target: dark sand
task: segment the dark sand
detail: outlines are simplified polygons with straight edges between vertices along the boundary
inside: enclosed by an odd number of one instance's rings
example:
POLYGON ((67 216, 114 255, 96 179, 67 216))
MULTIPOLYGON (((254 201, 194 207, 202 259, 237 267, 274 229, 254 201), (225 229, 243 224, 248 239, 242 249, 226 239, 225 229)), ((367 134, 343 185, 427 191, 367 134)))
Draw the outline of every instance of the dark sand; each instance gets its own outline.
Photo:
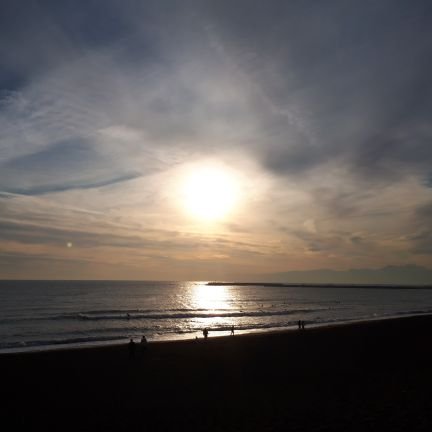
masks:
POLYGON ((1 427, 8 423, 7 431, 23 426, 31 432, 39 425, 44 430, 81 430, 248 431, 390 431, 432 430, 432 317, 424 316, 292 332, 215 338, 207 340, 150 344, 144 356, 138 352, 134 360, 129 360, 127 346, 122 346, 0 356, 2 411, 1 427))

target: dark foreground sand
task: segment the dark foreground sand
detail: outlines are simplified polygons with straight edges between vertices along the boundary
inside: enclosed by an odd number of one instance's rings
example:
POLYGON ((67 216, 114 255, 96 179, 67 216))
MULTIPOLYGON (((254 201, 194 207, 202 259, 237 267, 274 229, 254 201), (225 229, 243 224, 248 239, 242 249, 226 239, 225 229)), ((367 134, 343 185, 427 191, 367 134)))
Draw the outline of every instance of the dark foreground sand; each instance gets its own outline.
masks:
POLYGON ((2 415, 0 427, 6 431, 24 426, 24 430, 33 431, 39 426, 46 430, 189 431, 390 431, 432 430, 432 317, 425 316, 295 332, 229 337, 196 341, 150 344, 146 353, 130 361, 126 346, 0 356, 2 415))

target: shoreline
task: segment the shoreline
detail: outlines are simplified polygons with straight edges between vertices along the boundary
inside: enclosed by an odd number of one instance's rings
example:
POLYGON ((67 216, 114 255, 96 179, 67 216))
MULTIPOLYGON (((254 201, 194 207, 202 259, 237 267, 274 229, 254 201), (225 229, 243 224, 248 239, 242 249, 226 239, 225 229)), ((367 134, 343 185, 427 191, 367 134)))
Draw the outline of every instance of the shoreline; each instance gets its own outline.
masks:
MULTIPOLYGON (((125 347, 131 338, 127 337, 121 339, 110 341, 103 341, 97 342, 43 345, 32 347, 13 348, 0 350, 0 357, 18 355, 29 355, 39 353, 48 353, 62 351, 70 351, 125 347)), ((426 313, 391 316, 374 317, 363 319, 344 320, 322 323, 307 323, 307 327, 305 331, 324 330, 330 330, 334 328, 347 327, 354 326, 383 321, 396 321, 419 317, 432 317, 432 312, 424 312, 426 313)), ((239 338, 250 337, 264 337, 267 335, 282 335, 295 333, 299 332, 297 326, 276 328, 247 330, 236 330, 235 337, 239 338)), ((200 341, 204 341, 202 335, 195 337, 195 332, 193 336, 181 338, 167 339, 151 339, 147 342, 153 346, 163 344, 177 344, 200 341)), ((228 330, 222 332, 227 334, 219 334, 223 331, 213 331, 209 328, 210 335, 207 341, 231 338, 228 330)), ((139 346, 139 337, 133 337, 135 343, 139 346)))
POLYGON ((21 428, 33 430, 40 426, 47 430, 90 430, 205 431, 329 431, 400 430, 429 431, 432 427, 432 401, 429 394, 432 384, 432 315, 423 315, 291 331, 237 335, 229 337, 150 343, 144 351, 137 345, 135 355, 131 359, 127 344, 112 346, 0 355, 0 369, 3 373, 2 379, 3 409, 6 414, 4 424, 9 430, 21 428))

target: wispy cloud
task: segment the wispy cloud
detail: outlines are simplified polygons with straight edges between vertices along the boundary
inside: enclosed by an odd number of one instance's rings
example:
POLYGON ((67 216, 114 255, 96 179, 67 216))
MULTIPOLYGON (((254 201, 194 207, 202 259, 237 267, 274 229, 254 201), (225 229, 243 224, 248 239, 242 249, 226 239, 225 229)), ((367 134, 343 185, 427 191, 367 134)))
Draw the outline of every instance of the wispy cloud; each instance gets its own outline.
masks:
POLYGON ((4 254, 23 252, 31 244, 35 255, 75 259, 78 267, 91 259, 91 250, 113 263, 116 250, 138 266, 140 256, 156 276, 169 259, 178 275, 193 274, 193 259, 200 260, 200 274, 236 267, 265 273, 265 265, 270 269, 363 266, 411 263, 429 265, 431 240, 428 218, 432 156, 430 117, 432 105, 430 30, 431 4, 422 0, 409 5, 402 1, 361 2, 337 0, 309 5, 302 2, 261 1, 108 2, 89 1, 77 8, 76 2, 34 2, 18 10, 14 2, 6 2, 0 22, 0 55, 5 65, 0 72, 0 204, 4 254), (176 196, 182 174, 194 164, 215 159, 242 174, 243 199, 229 219, 210 230, 186 217, 176 196), (62 249, 70 236, 78 238, 84 249, 71 253, 62 249))

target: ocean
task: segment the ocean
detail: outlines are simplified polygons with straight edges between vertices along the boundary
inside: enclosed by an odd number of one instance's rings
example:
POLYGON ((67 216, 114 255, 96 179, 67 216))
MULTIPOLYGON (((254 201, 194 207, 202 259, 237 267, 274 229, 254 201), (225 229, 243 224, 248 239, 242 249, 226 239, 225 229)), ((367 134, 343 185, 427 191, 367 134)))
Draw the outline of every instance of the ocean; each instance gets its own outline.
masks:
POLYGON ((131 338, 139 340, 143 334, 150 341, 202 338, 202 329, 209 328, 209 337, 230 334, 230 327, 234 324, 236 334, 296 328, 298 320, 304 320, 307 327, 338 323, 432 313, 432 290, 411 288, 407 289, 322 287, 303 286, 299 287, 285 287, 250 285, 246 286, 224 285, 210 286, 203 282, 97 281, 0 281, 0 352, 43 350, 59 347, 97 345, 124 342, 131 338))

